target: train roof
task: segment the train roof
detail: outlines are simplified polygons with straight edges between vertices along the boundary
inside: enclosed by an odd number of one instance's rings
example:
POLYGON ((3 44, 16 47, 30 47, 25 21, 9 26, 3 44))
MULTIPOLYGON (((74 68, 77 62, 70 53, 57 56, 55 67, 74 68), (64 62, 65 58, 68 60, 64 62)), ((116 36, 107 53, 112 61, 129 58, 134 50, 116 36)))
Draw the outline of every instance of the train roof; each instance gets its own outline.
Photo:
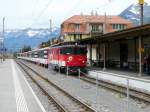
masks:
POLYGON ((87 47, 84 45, 59 45, 57 46, 52 46, 49 48, 56 48, 69 47, 87 47))
POLYGON ((58 45, 54 46, 44 48, 38 49, 37 49, 30 51, 21 53, 17 53, 19 54, 32 53, 33 52, 45 50, 52 48, 57 48, 70 47, 87 47, 84 45, 58 45))
POLYGON ((31 51, 28 52, 31 52, 38 51, 45 50, 49 49, 49 47, 45 47, 45 48, 36 49, 31 51))
POLYGON ((43 50, 51 49, 48 47, 44 47, 46 48, 37 49, 30 51, 21 53, 17 53, 20 54, 30 53, 43 50))

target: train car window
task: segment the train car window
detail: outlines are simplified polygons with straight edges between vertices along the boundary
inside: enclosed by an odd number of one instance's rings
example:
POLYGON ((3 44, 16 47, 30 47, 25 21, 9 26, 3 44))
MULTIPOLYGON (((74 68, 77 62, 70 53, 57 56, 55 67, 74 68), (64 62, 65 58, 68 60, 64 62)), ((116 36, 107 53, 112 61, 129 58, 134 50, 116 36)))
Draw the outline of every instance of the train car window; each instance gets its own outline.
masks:
POLYGON ((44 54, 47 54, 47 50, 44 50, 44 54))
POLYGON ((46 55, 44 55, 44 59, 48 59, 48 56, 46 55))
POLYGON ((44 51, 40 51, 39 50, 38 55, 39 58, 43 58, 44 56, 44 51))
POLYGON ((33 54, 32 52, 31 57, 34 57, 34 53, 33 54))

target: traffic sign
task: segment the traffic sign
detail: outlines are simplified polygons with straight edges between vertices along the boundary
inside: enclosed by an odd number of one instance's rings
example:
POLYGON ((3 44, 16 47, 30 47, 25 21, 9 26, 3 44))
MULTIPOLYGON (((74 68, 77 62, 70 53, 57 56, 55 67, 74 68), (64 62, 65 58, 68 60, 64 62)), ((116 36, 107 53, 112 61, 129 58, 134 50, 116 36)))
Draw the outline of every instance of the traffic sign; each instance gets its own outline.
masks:
POLYGON ((138 51, 139 52, 143 53, 144 52, 144 48, 139 48, 138 51))
POLYGON ((4 38, 0 38, 0 42, 3 42, 4 40, 4 38))
POLYGON ((5 48, 0 48, 0 51, 7 51, 7 49, 5 48))

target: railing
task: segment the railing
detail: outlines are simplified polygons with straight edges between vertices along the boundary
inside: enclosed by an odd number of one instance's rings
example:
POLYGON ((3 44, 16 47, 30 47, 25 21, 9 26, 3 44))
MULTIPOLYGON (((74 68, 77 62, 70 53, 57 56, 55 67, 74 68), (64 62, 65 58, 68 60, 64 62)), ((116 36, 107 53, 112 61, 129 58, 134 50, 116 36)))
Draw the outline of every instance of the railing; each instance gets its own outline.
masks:
MULTIPOLYGON (((142 94, 146 93, 148 100, 143 99, 143 100, 140 101, 149 102, 150 104, 150 80, 138 78, 137 77, 133 77, 121 75, 115 73, 111 73, 103 71, 97 71, 93 70, 95 71, 90 71, 93 75, 93 81, 95 86, 93 86, 95 92, 96 93, 92 95, 94 96, 95 95, 96 102, 95 105, 98 112, 102 105, 103 107, 103 101, 107 101, 110 105, 111 102, 113 106, 115 105, 116 109, 117 107, 119 111, 118 112, 142 112, 137 109, 141 109, 136 105, 133 103, 135 103, 132 99, 131 101, 131 97, 134 98, 136 98, 132 96, 134 95, 133 93, 134 91, 132 90, 135 90, 137 95, 139 96, 139 98, 136 96, 138 99, 139 100, 142 96, 143 98, 142 94), (116 98, 116 95, 112 95, 109 91, 108 94, 115 98, 112 99, 117 99, 120 101, 114 101, 114 102, 103 94, 103 89, 101 89, 98 87, 102 85, 99 83, 102 83, 106 81, 113 83, 111 84, 118 85, 115 87, 122 87, 124 88, 123 92, 125 93, 119 92, 117 90, 117 96, 121 97, 120 98, 116 98), (120 102, 121 103, 116 103, 116 102, 120 102), (140 94, 137 94, 138 93, 140 94)), ((78 72, 79 85, 82 87, 86 85, 81 85, 84 83, 81 83, 82 78, 83 78, 81 74, 83 74, 88 75, 88 74, 84 72, 83 72, 79 67, 78 72)), ((68 75, 66 75, 69 79, 68 74, 69 76, 69 70, 67 66, 66 74, 68 75)), ((112 110, 109 112, 113 111, 117 112, 115 110, 112 110)), ((122 91, 122 88, 121 89, 122 91)), ((105 105, 104 106, 105 108, 105 105)))
MULTIPOLYGON (((105 81, 103 80, 108 81, 114 83, 126 88, 126 101, 125 108, 123 108, 124 110, 121 109, 121 112, 137 112, 137 110, 133 107, 129 105, 133 104, 130 99, 130 89, 134 89, 140 93, 140 91, 144 93, 150 94, 150 80, 143 79, 134 77, 125 76, 113 73, 106 72, 102 71, 94 71, 96 70, 90 72, 94 73, 93 74, 93 78, 95 78, 95 84, 97 89, 96 92, 96 98, 98 98, 99 93, 98 93, 99 91, 98 90, 99 80, 105 81), (115 81, 109 79, 113 79, 113 77, 115 81), (119 80, 121 81, 117 83, 116 81, 120 81, 119 80), (140 88, 139 86, 140 84, 140 88)), ((81 73, 87 75, 87 73, 82 72, 79 68, 78 73, 78 77, 80 81, 81 75, 81 73)), ((97 105, 99 105, 98 103, 97 105)))

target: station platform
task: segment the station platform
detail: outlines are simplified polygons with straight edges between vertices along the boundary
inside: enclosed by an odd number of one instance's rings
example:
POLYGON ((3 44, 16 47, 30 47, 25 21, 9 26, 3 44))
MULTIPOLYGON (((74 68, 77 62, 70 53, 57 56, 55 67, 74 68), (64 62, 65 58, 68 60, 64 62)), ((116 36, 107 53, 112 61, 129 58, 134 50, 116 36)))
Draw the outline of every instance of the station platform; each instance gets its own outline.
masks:
POLYGON ((10 59, 9 59, 1 63, 0 64, 0 112, 46 112, 44 108, 37 97, 36 96, 29 84, 25 78, 23 74, 24 74, 20 69, 14 60, 10 59))
POLYGON ((127 80, 129 81, 129 86, 135 89, 136 90, 137 90, 150 94, 150 76, 145 74, 142 74, 144 75, 139 77, 138 73, 127 71, 116 70, 108 69, 104 70, 100 68, 90 68, 90 70, 88 72, 89 77, 96 78, 94 79, 99 78, 97 79, 112 83, 117 85, 126 86, 127 86, 128 83, 127 80))

